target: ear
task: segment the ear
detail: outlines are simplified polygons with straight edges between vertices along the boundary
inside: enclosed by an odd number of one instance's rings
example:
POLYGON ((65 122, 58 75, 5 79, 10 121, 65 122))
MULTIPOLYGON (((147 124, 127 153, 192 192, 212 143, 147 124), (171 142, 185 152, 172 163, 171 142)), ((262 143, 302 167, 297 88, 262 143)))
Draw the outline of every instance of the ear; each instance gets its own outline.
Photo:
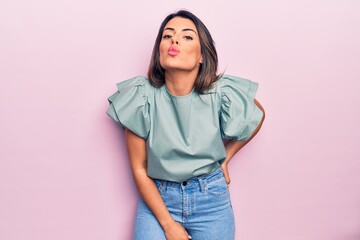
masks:
POLYGON ((201 55, 199 62, 201 65, 203 62, 203 57, 201 55))

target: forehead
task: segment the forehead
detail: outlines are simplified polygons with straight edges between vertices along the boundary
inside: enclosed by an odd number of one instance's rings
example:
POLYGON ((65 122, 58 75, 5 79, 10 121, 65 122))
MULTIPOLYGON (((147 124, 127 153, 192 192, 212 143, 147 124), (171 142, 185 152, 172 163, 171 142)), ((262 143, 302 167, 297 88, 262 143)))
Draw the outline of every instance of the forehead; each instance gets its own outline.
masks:
POLYGON ((164 29, 167 28, 173 28, 176 30, 174 31, 185 29, 191 29, 197 32, 197 30, 195 24, 189 19, 184 18, 180 17, 176 17, 172 19, 165 25, 164 29))

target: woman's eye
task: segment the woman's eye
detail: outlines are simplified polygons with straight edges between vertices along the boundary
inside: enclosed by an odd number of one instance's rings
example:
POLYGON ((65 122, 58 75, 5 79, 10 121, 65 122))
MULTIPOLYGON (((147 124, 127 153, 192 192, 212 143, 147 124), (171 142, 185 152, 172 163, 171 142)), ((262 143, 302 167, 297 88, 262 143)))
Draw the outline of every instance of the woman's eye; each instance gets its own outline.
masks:
POLYGON ((193 37, 189 36, 188 36, 183 37, 187 40, 193 40, 193 37))
POLYGON ((168 39, 172 37, 171 35, 165 35, 164 34, 163 39, 168 39))

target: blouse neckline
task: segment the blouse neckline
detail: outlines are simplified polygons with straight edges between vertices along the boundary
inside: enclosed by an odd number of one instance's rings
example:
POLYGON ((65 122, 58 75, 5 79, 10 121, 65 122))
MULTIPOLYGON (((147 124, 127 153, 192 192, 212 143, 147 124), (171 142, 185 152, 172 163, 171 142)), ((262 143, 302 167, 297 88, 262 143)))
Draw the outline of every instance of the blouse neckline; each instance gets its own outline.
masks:
POLYGON ((169 96, 171 98, 181 99, 185 99, 191 96, 194 92, 194 88, 192 88, 192 89, 188 94, 184 95, 173 95, 166 86, 166 85, 165 83, 162 87, 162 88, 168 97, 169 96))

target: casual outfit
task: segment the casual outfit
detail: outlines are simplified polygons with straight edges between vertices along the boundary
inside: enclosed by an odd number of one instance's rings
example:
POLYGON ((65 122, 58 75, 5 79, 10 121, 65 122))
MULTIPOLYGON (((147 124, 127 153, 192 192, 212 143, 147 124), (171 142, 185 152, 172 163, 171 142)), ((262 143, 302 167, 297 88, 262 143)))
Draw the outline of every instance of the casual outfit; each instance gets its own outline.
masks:
MULTIPOLYGON (((173 182, 162 180, 154 180, 164 201, 174 220, 182 224, 185 228, 190 236, 195 240, 233 240, 234 236, 235 228, 233 211, 231 205, 228 188, 220 168, 211 173, 200 177, 195 177, 181 183, 173 182)), ((141 199, 137 213, 134 235, 134 239, 139 240, 166 240, 164 233, 159 223, 143 201, 141 199)))
MULTIPOLYGON (((140 76, 121 82, 117 84, 118 91, 108 98, 110 105, 107 114, 124 127, 130 130, 140 137, 146 140, 147 160, 147 174, 154 180, 167 207, 175 220, 182 224, 191 236, 196 240, 234 239, 234 228, 233 215, 228 190, 223 174, 219 167, 226 157, 226 151, 223 143, 223 139, 228 139, 246 141, 260 123, 263 113, 254 103, 254 99, 258 84, 249 80, 224 74, 214 85, 203 94, 199 94, 194 90, 184 96, 174 96, 168 90, 165 84, 159 88, 152 86, 147 78, 140 76)), ((161 227, 145 204, 140 200, 138 210, 135 231, 135 240, 160 239, 165 239, 161 227)))

